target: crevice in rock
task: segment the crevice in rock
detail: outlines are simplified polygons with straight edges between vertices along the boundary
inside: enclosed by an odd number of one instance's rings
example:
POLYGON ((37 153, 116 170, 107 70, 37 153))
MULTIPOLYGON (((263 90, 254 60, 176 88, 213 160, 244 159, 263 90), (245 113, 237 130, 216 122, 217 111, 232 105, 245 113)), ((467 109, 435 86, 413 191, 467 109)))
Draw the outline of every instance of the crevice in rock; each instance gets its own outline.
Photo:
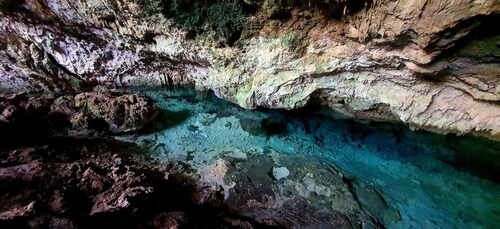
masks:
MULTIPOLYGON (((500 35, 500 31, 497 29, 497 22, 500 21, 500 14, 494 14, 490 15, 481 15, 461 21, 455 26, 435 35, 434 41, 426 47, 426 50, 431 50, 442 49, 439 55, 435 58, 431 64, 444 59, 445 60, 455 56, 460 55, 460 51, 476 42, 476 41, 495 37, 500 35), (463 30, 465 34, 463 37, 453 38, 461 33, 463 30)), ((498 63, 500 56, 482 56, 484 52, 488 52, 496 48, 498 53, 498 46, 491 44, 490 47, 481 50, 477 53, 474 53, 478 56, 469 56, 469 57, 480 61, 498 63)))

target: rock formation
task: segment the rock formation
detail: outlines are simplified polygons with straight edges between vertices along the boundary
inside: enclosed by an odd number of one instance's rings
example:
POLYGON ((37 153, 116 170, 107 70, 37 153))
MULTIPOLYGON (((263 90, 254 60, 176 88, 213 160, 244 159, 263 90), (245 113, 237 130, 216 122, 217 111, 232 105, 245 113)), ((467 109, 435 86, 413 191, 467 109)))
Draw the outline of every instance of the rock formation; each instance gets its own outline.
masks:
POLYGON ((109 130, 115 133, 120 133, 134 131, 138 130, 142 128, 155 118, 158 112, 151 100, 146 97, 132 94, 117 96, 110 96, 93 92, 88 92, 70 96, 63 96, 56 99, 51 107, 52 114, 59 114, 66 115, 69 119, 72 125, 82 130, 91 128, 89 120, 97 120, 106 123, 109 130))
POLYGON ((295 109, 312 103, 324 105, 347 116, 360 119, 404 122, 416 129, 424 129, 442 133, 473 134, 500 140, 500 71, 498 45, 499 35, 495 27, 500 9, 500 2, 481 0, 434 1, 424 0, 286 1, 271 0, 253 1, 216 1, 70 0, 1 0, 0 5, 0 87, 2 94, 25 92, 55 92, 78 91, 97 85, 112 87, 156 85, 194 85, 199 89, 213 90, 218 96, 247 108, 257 107, 295 109))
POLYGON ((87 92, 74 95, 66 95, 58 97, 52 94, 38 95, 17 94, 7 98, 0 98, 0 127, 2 131, 0 137, 10 144, 9 139, 18 142, 28 142, 35 138, 54 136, 104 136, 111 133, 125 133, 142 129, 156 117, 158 111, 152 100, 144 96, 132 94, 117 96, 95 92, 87 92))

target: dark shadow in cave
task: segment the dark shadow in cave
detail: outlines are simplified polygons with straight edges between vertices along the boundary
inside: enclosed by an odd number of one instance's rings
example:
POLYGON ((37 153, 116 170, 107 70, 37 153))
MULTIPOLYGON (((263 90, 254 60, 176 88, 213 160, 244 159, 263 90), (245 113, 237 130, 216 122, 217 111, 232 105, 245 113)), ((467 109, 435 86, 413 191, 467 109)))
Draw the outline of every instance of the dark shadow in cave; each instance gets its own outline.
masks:
MULTIPOLYGON (((498 21, 500 21, 500 14, 492 14, 490 15, 480 15, 458 23, 455 27, 437 34, 436 37, 447 37, 452 36, 458 32, 456 28, 464 28, 473 27, 473 29, 464 37, 460 39, 451 47, 446 49, 440 53, 438 57, 433 60, 434 63, 440 60, 448 58, 459 57, 463 55, 461 52, 466 48, 474 51, 465 56, 469 58, 471 57, 481 62, 487 62, 500 63, 500 30, 498 30, 498 21), (468 56, 472 54, 476 56, 468 56)), ((426 48, 431 50, 436 49, 435 45, 440 42, 437 40, 434 44, 426 48)))
POLYGON ((190 117, 190 111, 188 110, 173 111, 165 110, 160 110, 157 117, 149 124, 137 133, 142 134, 150 134, 164 130, 180 124, 186 120, 190 117))
POLYGON ((162 0, 151 1, 147 0, 136 0, 139 5, 141 5, 147 14, 161 13, 168 18, 174 19, 175 25, 187 32, 187 39, 193 39, 204 34, 216 43, 221 47, 230 47, 235 45, 240 39, 248 26, 248 16, 259 14, 259 11, 270 11, 269 19, 274 20, 286 20, 290 18, 292 10, 299 8, 305 10, 310 10, 321 12, 326 18, 333 19, 339 19, 345 15, 351 15, 359 11, 364 8, 371 7, 373 1, 369 0, 329 1, 318 0, 302 1, 278 1, 270 3, 272 7, 268 5, 268 2, 235 0, 204 0, 200 1, 182 0, 176 0, 172 1, 162 0))

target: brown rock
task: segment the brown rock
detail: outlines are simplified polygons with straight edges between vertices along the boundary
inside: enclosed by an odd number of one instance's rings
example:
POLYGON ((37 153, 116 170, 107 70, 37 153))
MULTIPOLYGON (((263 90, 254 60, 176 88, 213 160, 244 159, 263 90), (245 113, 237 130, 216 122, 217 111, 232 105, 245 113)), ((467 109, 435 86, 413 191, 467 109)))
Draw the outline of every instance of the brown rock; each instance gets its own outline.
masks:
POLYGON ((187 218, 185 213, 181 212, 173 212, 169 213, 164 213, 159 215, 154 218, 153 224, 154 228, 162 228, 175 229, 180 228, 183 224, 187 222, 187 218))
POLYGON ((59 114, 63 114, 69 116, 70 116, 78 112, 79 111, 75 108, 74 101, 74 96, 70 95, 64 95, 66 96, 62 96, 55 99, 50 108, 51 109, 51 113, 59 114))
POLYGON ((7 122, 13 121, 12 120, 17 109, 14 105, 12 105, 7 102, 0 102, 0 121, 7 122))
POLYGON ((74 99, 76 107, 84 112, 104 121, 109 124, 109 130, 115 133, 134 131, 142 128, 155 118, 158 113, 158 111, 151 100, 143 96, 130 94, 115 97, 92 92, 78 94, 74 99))
POLYGON ((43 171, 42 163, 38 162, 30 162, 32 163, 23 164, 15 166, 4 168, 0 168, 0 181, 10 181, 8 182, 17 181, 31 181, 41 175, 41 171, 43 171))
POLYGON ((133 200, 139 200, 148 194, 153 192, 153 189, 150 187, 133 187, 120 191, 121 187, 116 187, 119 185, 116 185, 106 192, 102 193, 98 195, 94 198, 94 204, 91 211, 90 215, 106 213, 111 213, 119 211, 129 209, 132 205, 133 200))
POLYGON ((79 112, 71 116, 70 121, 71 125, 72 123, 72 128, 73 128, 79 131, 87 131, 92 129, 93 128, 92 123, 96 121, 89 115, 86 115, 86 114, 82 112, 79 112))
POLYGON ((12 220, 18 218, 30 216, 28 215, 34 212, 34 210, 35 202, 32 202, 26 206, 20 208, 16 208, 1 212, 0 213, 0 221, 12 220))

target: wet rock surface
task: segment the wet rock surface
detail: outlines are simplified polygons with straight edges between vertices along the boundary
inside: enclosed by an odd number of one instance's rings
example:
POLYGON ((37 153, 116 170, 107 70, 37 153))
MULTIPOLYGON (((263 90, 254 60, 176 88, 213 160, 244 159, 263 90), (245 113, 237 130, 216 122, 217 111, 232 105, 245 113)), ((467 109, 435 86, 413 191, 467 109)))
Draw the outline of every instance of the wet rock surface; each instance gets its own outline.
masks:
MULTIPOLYGON (((337 170, 334 165, 304 158, 272 153, 261 155, 251 155, 245 160, 230 158, 226 159, 230 165, 225 179, 235 183, 234 187, 230 189, 227 201, 229 209, 262 223, 266 222, 288 228, 344 228, 348 227, 355 228, 382 228, 382 222, 370 217, 372 213, 379 212, 389 215, 387 219, 376 217, 380 220, 389 220, 396 221, 400 220, 397 210, 383 204, 385 200, 380 196, 373 195, 371 202, 366 205, 358 202, 359 198, 364 199, 368 196, 357 196, 364 193, 356 193, 344 175, 337 170), (290 169, 287 176, 278 180, 273 175, 273 169, 277 166, 285 166, 290 169), (379 209, 369 209, 379 205, 379 209)), ((365 195, 372 195, 369 190, 365 195)), ((385 222, 386 226, 391 222, 385 222)))

